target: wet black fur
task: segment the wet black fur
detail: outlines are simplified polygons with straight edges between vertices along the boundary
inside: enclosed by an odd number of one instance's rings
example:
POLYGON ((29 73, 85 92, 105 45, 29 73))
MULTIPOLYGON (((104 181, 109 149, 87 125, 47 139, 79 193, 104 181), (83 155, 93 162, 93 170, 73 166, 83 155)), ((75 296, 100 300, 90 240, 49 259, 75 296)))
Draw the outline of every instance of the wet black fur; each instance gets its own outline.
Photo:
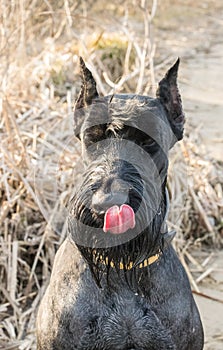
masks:
POLYGON ((82 183, 71 200, 68 228, 69 236, 57 253, 50 284, 40 307, 37 320, 38 350, 171 350, 203 350, 203 331, 198 311, 191 292, 187 276, 170 242, 174 235, 169 233, 165 224, 167 209, 166 185, 168 166, 168 150, 183 137, 184 115, 177 83, 178 60, 159 84, 156 98, 134 95, 115 95, 104 97, 99 97, 94 79, 82 60, 81 65, 83 84, 76 106, 74 120, 75 134, 81 140, 86 167, 82 183), (129 204, 134 210, 136 217, 136 227, 120 235, 102 232, 105 210, 114 205, 129 204), (139 264, 158 252, 160 260, 142 269, 139 264), (86 264, 78 268, 80 272, 77 279, 77 253, 75 243, 86 264), (134 267, 128 269, 130 262, 134 267), (122 262, 124 269, 119 268, 122 262))

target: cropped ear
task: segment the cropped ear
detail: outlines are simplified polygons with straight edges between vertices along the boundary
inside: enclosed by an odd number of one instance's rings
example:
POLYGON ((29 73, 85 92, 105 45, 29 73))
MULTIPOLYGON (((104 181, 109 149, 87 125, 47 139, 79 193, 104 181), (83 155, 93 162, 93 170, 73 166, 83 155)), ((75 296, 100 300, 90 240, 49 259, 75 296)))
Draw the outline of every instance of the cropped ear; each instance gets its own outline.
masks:
POLYGON ((84 112, 84 108, 90 105, 94 99, 95 99, 99 96, 96 87, 96 83, 92 75, 92 74, 86 66, 84 61, 81 56, 80 59, 80 65, 82 81, 82 86, 79 95, 75 104, 74 113, 74 131, 76 136, 79 137, 79 134, 81 126, 83 122, 85 113, 84 112))
POLYGON ((164 78, 159 82, 159 86, 157 90, 156 95, 159 100, 164 107, 167 113, 169 121, 171 125, 173 131, 177 139, 180 140, 183 138, 183 134, 185 119, 184 113, 183 111, 181 97, 178 89, 177 82, 177 78, 180 59, 178 58, 174 65, 168 70, 164 78))

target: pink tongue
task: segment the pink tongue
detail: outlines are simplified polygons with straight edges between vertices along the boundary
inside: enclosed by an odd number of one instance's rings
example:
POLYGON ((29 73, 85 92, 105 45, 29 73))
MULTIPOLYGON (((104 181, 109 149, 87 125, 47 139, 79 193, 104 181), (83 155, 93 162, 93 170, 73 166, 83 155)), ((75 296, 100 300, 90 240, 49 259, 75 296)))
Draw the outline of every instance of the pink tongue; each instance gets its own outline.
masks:
POLYGON ((106 211, 104 219, 104 224, 103 231, 106 232, 108 231, 114 234, 118 234, 126 232, 128 229, 136 227, 135 226, 135 215, 133 210, 129 205, 123 204, 120 208, 117 205, 113 206, 106 211))

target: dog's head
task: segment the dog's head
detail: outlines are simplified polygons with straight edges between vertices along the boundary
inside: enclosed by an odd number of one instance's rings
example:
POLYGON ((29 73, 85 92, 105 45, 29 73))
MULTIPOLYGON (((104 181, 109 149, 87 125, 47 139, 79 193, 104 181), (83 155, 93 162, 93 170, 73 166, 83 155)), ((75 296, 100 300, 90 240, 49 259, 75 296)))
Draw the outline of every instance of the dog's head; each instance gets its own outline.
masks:
MULTIPOLYGON (((126 126, 136 127, 137 131, 141 131, 146 134, 140 135, 143 141, 148 141, 153 137, 157 138, 159 134, 165 132, 167 125, 158 130, 158 127, 162 125, 155 122, 157 130, 152 130, 154 129, 152 114, 161 119, 165 122, 168 121, 174 135, 168 141, 167 147, 171 148, 176 141, 182 139, 185 119, 182 107, 181 97, 178 89, 177 80, 178 70, 180 61, 179 57, 175 63, 167 72, 163 79, 159 83, 155 98, 145 96, 130 94, 116 94, 104 97, 100 97, 97 91, 96 83, 91 73, 86 66, 82 58, 80 58, 80 63, 82 78, 82 87, 75 106, 74 123, 74 129, 75 135, 81 139, 84 145, 88 148, 89 144, 98 142, 108 137, 108 132, 119 130, 120 136, 125 135, 126 130, 126 126), (161 110, 164 109, 165 113, 161 110)), ((160 135, 161 139, 157 141, 162 143, 163 137, 160 135)))
POLYGON ((119 267, 121 263, 126 267, 131 263, 135 268, 144 260, 159 250, 164 236, 160 234, 166 211, 166 200, 165 189, 168 164, 168 152, 175 142, 183 138, 184 115, 179 91, 177 85, 177 75, 179 64, 179 60, 169 69, 164 78, 160 81, 156 98, 131 94, 116 94, 100 98, 96 88, 96 83, 91 73, 81 58, 82 88, 76 103, 74 117, 74 130, 77 137, 81 140, 86 169, 83 179, 83 183, 71 202, 70 231, 81 252, 90 264, 98 269, 102 265, 119 267))

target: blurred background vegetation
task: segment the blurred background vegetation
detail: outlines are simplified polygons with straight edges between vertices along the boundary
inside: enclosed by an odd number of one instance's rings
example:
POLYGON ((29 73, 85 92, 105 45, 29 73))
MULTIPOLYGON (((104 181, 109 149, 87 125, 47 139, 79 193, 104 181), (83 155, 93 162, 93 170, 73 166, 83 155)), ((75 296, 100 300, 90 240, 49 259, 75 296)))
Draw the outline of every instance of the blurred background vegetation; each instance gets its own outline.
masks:
MULTIPOLYGON (((35 319, 37 307, 48 282, 56 250, 66 235, 65 208, 83 170, 79 145, 72 134, 72 112, 75 99, 80 89, 78 57, 82 55, 95 77, 99 92, 104 95, 113 92, 132 92, 155 95, 158 80, 179 55, 185 64, 199 52, 207 53, 220 38, 216 34, 219 24, 215 16, 222 11, 222 1, 165 0, 161 1, 151 0, 107 1, 87 0, 0 0, 0 190, 0 349, 35 349, 35 319)), ((188 252, 192 244, 199 250, 203 247, 221 247, 223 239, 222 224, 222 183, 222 163, 207 156, 196 128, 188 123, 184 141, 175 149, 170 166, 169 190, 172 201, 169 223, 170 227, 177 229, 178 235, 175 244, 181 259, 188 271, 193 288, 199 292, 199 286, 188 264, 196 259, 188 252)), ((180 72, 179 84, 185 82, 180 72)), ((200 274, 206 271, 204 267, 200 274)))

